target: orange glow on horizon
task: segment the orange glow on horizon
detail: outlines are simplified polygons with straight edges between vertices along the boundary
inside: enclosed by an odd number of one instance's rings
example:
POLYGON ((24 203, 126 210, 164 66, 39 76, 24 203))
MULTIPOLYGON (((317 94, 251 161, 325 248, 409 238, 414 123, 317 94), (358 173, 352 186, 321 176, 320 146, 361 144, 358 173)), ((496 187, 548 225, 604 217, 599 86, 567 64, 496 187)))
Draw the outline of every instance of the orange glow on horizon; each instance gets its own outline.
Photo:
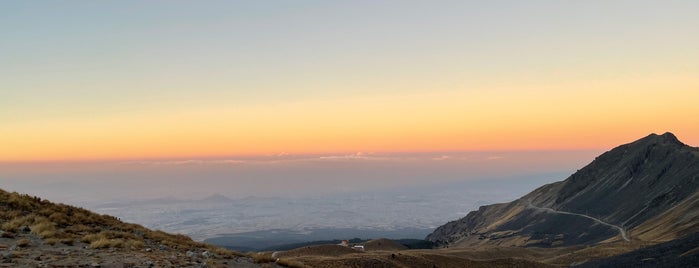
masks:
POLYGON ((256 105, 231 109, 226 107, 196 108, 175 112, 165 110, 148 113, 127 113, 95 118, 78 118, 33 122, 19 122, 0 127, 0 162, 23 161, 203 157, 241 155, 270 155, 282 152, 294 154, 317 154, 337 152, 405 152, 606 149, 635 140, 651 133, 673 132, 684 142, 693 145, 699 144, 699 110, 695 102, 699 97, 697 78, 679 77, 625 81, 593 86, 572 84, 540 85, 505 85, 472 93, 468 90, 439 91, 401 96, 392 95, 363 97, 340 100, 311 100, 303 102, 256 105))

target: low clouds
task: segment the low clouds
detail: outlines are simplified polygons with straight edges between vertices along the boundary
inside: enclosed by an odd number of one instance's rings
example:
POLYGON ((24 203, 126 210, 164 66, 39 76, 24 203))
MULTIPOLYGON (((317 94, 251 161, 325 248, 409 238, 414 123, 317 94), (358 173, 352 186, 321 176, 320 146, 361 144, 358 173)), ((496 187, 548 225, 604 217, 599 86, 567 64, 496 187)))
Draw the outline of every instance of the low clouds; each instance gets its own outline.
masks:
POLYGON ((189 160, 148 160, 121 162, 120 165, 138 165, 151 166, 172 166, 195 165, 237 165, 247 163, 243 160, 227 159, 204 160, 200 159, 191 159, 189 160))
POLYGON ((440 162, 444 161, 461 162, 472 162, 491 161, 504 159, 506 156, 498 155, 490 155, 482 153, 448 153, 444 154, 432 153, 388 153, 360 152, 345 154, 300 155, 289 154, 285 152, 277 154, 261 157, 218 159, 187 159, 165 160, 145 160, 124 162, 119 164, 126 165, 159 166, 192 166, 215 165, 266 165, 300 163, 339 162, 394 162, 431 161, 440 162))

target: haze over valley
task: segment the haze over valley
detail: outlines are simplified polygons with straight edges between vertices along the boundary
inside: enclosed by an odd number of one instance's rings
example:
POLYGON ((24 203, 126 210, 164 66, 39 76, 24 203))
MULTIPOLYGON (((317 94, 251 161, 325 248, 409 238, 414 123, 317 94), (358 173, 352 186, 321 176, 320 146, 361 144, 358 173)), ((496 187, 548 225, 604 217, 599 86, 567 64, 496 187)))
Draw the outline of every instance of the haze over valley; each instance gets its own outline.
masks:
MULTIPOLYGON (((97 212, 116 216, 128 222, 139 223, 151 228, 188 235, 199 241, 227 234, 272 230, 285 230, 302 234, 311 229, 354 229, 352 236, 368 238, 369 230, 376 231, 370 235, 389 235, 393 238, 423 238, 435 228, 445 222, 459 218, 480 205, 510 201, 543 184, 565 177, 594 156, 595 151, 545 151, 539 152, 436 153, 408 154, 356 154, 337 156, 277 156, 249 159, 165 160, 64 164, 59 166, 7 165, 1 167, 6 189, 42 196, 58 201, 80 205, 97 212), (64 169, 63 173, 53 173, 52 169, 64 169)), ((337 239, 343 237, 308 237, 309 240, 337 239)))

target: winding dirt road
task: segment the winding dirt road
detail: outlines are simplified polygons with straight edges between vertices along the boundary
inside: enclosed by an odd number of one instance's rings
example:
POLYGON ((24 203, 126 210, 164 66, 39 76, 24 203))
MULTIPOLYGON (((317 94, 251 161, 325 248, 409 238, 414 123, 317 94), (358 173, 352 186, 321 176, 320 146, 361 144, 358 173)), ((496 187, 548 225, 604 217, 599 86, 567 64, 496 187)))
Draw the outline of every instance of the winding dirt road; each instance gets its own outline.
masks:
POLYGON ((578 216, 587 218, 595 221, 601 224, 617 229, 622 237, 625 241, 630 241, 629 237, 628 237, 626 232, 622 227, 605 222, 597 218, 593 217, 583 214, 569 212, 561 211, 550 208, 538 207, 534 205, 533 205, 530 200, 527 206, 529 208, 543 210, 547 212, 554 213, 570 215, 578 216))

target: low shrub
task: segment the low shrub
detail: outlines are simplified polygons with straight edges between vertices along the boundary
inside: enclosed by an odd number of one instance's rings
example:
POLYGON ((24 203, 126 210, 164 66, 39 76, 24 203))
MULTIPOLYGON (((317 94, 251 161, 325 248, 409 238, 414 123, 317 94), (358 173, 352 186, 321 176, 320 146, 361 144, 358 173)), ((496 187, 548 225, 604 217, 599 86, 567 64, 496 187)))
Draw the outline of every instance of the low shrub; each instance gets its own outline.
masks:
POLYGON ((281 266, 283 266, 293 268, 310 268, 310 266, 308 266, 300 262, 286 259, 278 259, 275 263, 281 266))
POLYGON ((48 238, 50 239, 46 239, 45 238, 44 243, 52 246, 58 243, 59 241, 59 239, 53 238, 48 238))
POLYGON ((43 238, 51 238, 56 237, 56 229, 53 223, 49 221, 49 220, 45 218, 41 218, 40 220, 36 220, 34 224, 30 226, 31 232, 43 238))
POLYGON ((271 253, 259 252, 261 253, 250 253, 248 256, 252 258, 254 263, 269 263, 274 262, 277 260, 276 259, 272 257, 271 253))
POLYGON ((108 248, 120 248, 124 247, 124 240, 122 239, 110 239, 103 237, 100 238, 90 243, 90 247, 93 248, 97 249, 108 248))
POLYGON ((17 246, 22 248, 27 247, 30 245, 30 241, 27 239, 25 238, 21 238, 23 239, 18 240, 16 243, 17 246))

